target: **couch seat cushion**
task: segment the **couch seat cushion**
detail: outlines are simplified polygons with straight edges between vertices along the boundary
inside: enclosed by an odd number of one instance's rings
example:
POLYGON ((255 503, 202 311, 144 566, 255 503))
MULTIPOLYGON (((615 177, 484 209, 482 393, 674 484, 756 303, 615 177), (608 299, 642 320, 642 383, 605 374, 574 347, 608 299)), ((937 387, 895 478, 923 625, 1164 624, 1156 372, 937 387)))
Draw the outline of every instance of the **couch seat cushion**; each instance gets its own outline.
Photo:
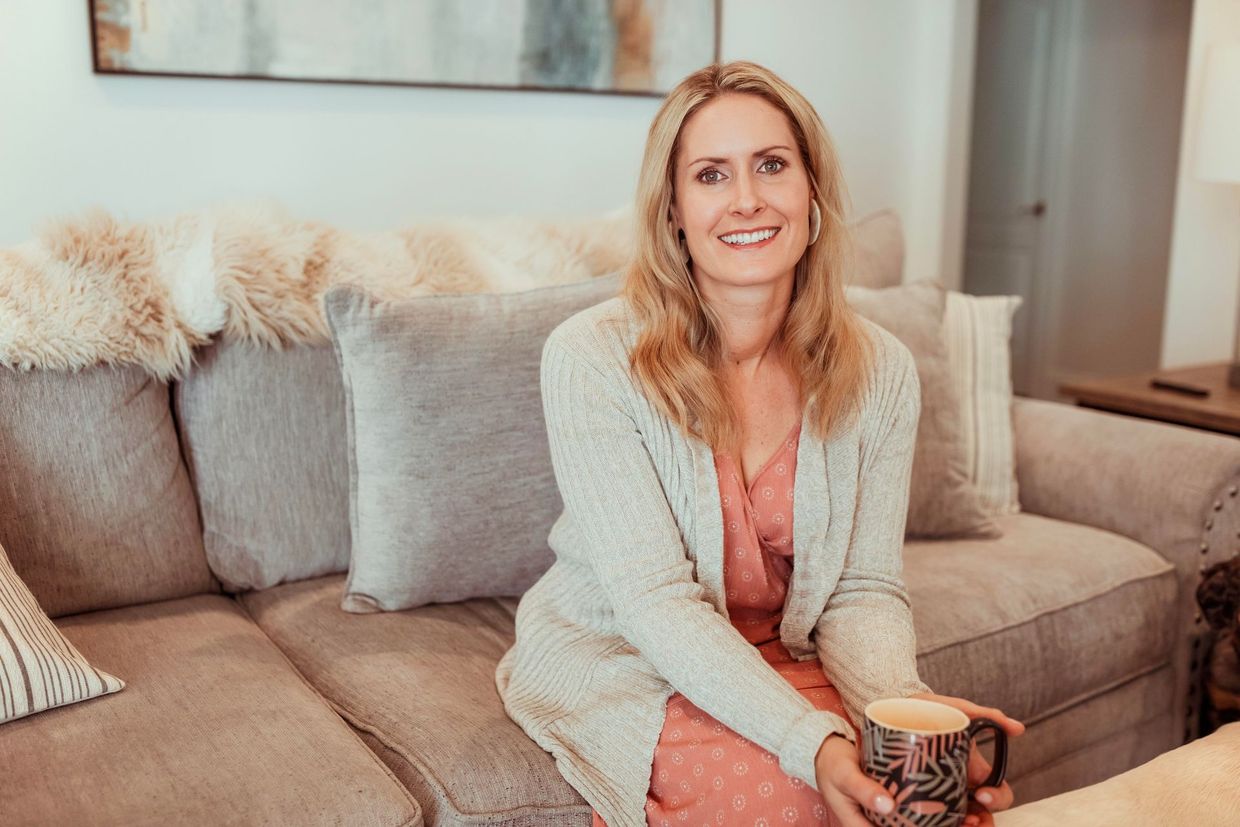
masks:
POLYGON ((305 824, 422 825, 421 811, 400 783, 293 668, 233 599, 217 595, 198 596, 59 618, 55 624, 93 664, 127 681, 122 691, 81 704, 56 708, 0 725, 0 819, 6 826, 32 824, 305 824))
POLYGON ((240 598, 258 623, 419 799, 427 824, 552 825, 589 825, 590 807, 561 777, 551 757, 507 717, 496 689, 494 674, 497 661, 512 644, 516 597, 479 598, 394 612, 357 614, 340 609, 345 575, 333 575, 244 594, 240 598))
POLYGON ((998 538, 905 542, 904 577, 913 607, 920 677, 938 692, 997 707, 1016 719, 1032 722, 1140 674, 1152 671, 1168 661, 1175 631, 1177 589, 1174 566, 1145 545, 1108 531, 1031 514, 996 516, 1004 535, 998 538))
MULTIPOLYGON (((427 824, 581 825, 589 822, 589 807, 560 776, 552 758, 507 717, 494 685, 495 664, 512 643, 516 598, 482 598, 397 612, 358 615, 339 609, 345 575, 334 575, 245 594, 240 598, 258 623, 407 785, 421 803, 427 824)), ((1004 535, 995 539, 908 541, 905 552, 905 578, 913 602, 920 676, 939 692, 1002 708, 1009 714, 1032 723, 1167 662, 1174 623, 1174 569, 1149 548, 1108 532, 1028 514, 998 516, 1004 535)))

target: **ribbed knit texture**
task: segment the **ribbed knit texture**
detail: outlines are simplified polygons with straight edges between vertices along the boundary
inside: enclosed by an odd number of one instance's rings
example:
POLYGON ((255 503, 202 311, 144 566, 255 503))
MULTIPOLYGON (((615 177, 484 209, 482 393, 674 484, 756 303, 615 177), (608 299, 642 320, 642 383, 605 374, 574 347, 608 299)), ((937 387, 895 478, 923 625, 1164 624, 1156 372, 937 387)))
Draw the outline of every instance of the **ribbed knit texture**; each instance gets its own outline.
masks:
MULTIPOLYGON (((542 352, 541 386, 553 466, 565 508, 548 537, 557 562, 522 597, 516 616, 516 642, 497 665, 496 684, 508 715, 555 758, 560 772, 612 827, 642 826, 653 755, 669 695, 677 690, 723 724, 779 757, 781 769, 817 788, 813 757, 832 732, 854 741, 852 730, 835 713, 817 709, 774 670, 729 621, 723 579, 722 511, 713 455, 705 442, 687 438, 652 405, 628 374, 627 356, 638 331, 621 296, 574 314, 551 333, 542 352)), ((785 646, 798 661, 818 656, 858 729, 870 700, 932 690, 916 675, 916 644, 901 558, 920 395, 912 353, 890 333, 862 318, 877 354, 858 420, 822 443, 803 418, 794 485, 794 566, 780 634, 785 646)))

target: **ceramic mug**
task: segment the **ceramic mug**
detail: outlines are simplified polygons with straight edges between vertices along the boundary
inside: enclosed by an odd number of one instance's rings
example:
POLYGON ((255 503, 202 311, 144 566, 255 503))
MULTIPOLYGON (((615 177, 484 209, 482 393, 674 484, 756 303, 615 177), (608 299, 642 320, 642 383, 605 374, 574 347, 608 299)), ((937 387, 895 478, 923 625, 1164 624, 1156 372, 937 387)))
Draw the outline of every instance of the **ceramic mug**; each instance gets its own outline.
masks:
POLYGON ((873 701, 865 707, 861 769, 886 788, 895 802, 892 812, 885 815, 863 807, 866 817, 875 824, 892 827, 955 827, 965 820, 970 790, 967 775, 968 759, 974 738, 983 730, 989 728, 995 732, 993 765, 990 775, 980 786, 999 786, 1006 775, 1007 735, 998 723, 988 718, 971 719, 961 710, 938 702, 916 698, 888 698, 873 701))

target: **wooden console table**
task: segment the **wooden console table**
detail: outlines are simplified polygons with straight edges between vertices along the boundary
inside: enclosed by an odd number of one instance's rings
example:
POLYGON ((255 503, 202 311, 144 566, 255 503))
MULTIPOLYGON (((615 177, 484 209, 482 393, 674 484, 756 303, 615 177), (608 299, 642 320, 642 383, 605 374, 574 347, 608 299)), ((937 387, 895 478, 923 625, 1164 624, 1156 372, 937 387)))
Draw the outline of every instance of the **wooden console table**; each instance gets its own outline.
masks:
POLYGON ((1240 436, 1240 389, 1229 387, 1227 381, 1228 363, 1216 363, 1149 372, 1133 375, 1060 384, 1059 392, 1075 399, 1077 405, 1240 436), (1152 387, 1149 382, 1154 377, 1187 383, 1208 389, 1209 396, 1194 396, 1179 392, 1152 387))

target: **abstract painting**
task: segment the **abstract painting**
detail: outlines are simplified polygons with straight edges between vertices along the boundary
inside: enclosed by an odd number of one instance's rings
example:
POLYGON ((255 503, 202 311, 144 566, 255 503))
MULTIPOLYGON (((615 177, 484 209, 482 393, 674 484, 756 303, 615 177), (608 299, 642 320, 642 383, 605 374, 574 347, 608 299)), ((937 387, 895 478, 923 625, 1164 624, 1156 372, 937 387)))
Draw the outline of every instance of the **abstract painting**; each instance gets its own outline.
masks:
POLYGON ((662 96, 687 74, 718 59, 720 18, 718 0, 90 0, 94 70, 104 74, 141 74, 513 89, 557 90, 662 96))

